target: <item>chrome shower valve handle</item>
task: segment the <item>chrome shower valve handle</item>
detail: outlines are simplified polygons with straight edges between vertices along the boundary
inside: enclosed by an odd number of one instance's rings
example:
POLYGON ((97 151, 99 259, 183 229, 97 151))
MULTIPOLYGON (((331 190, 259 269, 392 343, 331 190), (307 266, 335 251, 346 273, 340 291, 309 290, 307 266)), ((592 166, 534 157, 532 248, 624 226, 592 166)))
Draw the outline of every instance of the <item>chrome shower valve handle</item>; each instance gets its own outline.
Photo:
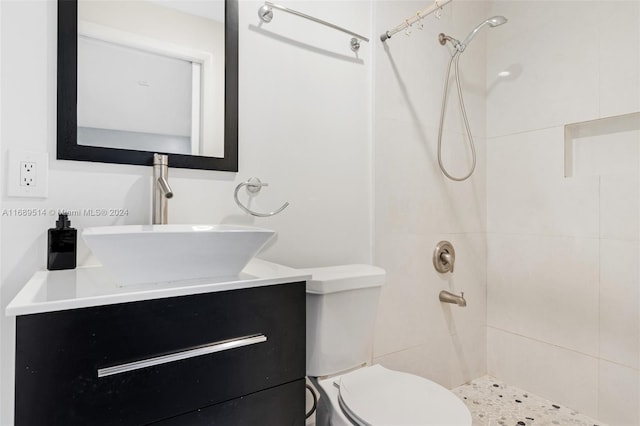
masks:
POLYGON ((440 241, 436 246, 434 250, 433 256, 433 260, 434 268, 440 273, 454 272, 455 256, 455 251, 453 245, 448 241, 440 241))

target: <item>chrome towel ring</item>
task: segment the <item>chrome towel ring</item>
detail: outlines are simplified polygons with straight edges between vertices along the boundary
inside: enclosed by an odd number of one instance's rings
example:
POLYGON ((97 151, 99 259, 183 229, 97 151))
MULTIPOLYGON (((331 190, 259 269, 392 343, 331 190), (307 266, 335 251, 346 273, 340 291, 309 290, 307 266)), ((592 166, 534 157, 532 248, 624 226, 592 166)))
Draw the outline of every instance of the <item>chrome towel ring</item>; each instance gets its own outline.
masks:
POLYGON ((247 192, 250 196, 254 196, 259 193, 264 186, 268 186, 268 183, 263 183, 260 179, 255 177, 251 177, 250 179, 237 185, 234 192, 234 198, 237 205, 245 212, 254 216, 259 217, 269 217, 277 214, 283 211, 287 207, 289 206, 289 202, 285 202, 281 207, 274 211, 267 213, 260 213, 252 211, 241 203, 238 197, 238 193, 242 187, 246 187, 247 192))

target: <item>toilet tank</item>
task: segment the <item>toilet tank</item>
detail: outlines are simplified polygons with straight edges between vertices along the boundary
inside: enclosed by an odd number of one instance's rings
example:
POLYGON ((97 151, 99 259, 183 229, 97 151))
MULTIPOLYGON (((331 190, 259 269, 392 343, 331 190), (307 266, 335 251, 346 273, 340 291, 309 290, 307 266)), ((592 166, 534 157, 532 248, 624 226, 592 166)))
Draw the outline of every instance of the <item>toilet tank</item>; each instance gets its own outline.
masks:
POLYGON ((335 374, 358 366, 370 360, 373 342, 373 335, 380 290, 385 278, 385 270, 369 265, 343 265, 330 267, 305 269, 312 277, 306 284, 306 307, 307 311, 306 322, 306 361, 307 375, 317 377, 335 374))

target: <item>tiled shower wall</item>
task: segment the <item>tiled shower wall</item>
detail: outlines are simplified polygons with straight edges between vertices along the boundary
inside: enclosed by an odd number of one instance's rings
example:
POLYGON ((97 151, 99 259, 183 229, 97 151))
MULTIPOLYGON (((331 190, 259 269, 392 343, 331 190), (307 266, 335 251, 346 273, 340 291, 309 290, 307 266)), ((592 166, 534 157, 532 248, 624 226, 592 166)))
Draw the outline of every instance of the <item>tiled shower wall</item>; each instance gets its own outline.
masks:
POLYGON ((564 125, 640 111, 640 4, 636 1, 553 1, 492 1, 490 13, 508 16, 510 20, 503 30, 491 32, 487 40, 487 226, 488 253, 487 274, 487 372, 511 384, 550 398, 608 423, 618 425, 640 425, 639 402, 639 252, 639 163, 640 127, 630 131, 606 133, 594 141, 573 140, 574 172, 565 178, 564 125), (606 167, 614 163, 625 167, 606 167), (510 75, 498 76, 504 70, 510 75))
MULTIPOLYGON (((386 269, 388 276, 382 290, 374 343, 374 361, 388 367, 421 375, 453 388, 486 372, 486 257, 485 126, 485 101, 484 97, 486 33, 480 34, 469 47, 460 62, 465 89, 467 111, 478 150, 478 166, 473 178, 463 183, 450 182, 444 178, 437 165, 437 135, 444 75, 451 50, 438 44, 438 33, 446 32, 455 37, 463 37, 488 14, 487 3, 483 1, 455 1, 447 5, 440 20, 432 16, 424 19, 424 28, 413 27, 410 36, 400 32, 382 44, 377 36, 426 6, 424 1, 393 1, 374 1, 375 22, 373 40, 375 52, 374 77, 374 169, 375 263, 386 269), (434 269, 431 258, 434 248, 441 239, 453 242, 457 254, 454 274, 439 274, 434 269), (463 291, 469 304, 465 309, 438 301, 440 290, 463 291)), ((451 93, 444 134, 444 160, 454 175, 465 174, 470 161, 458 115, 455 91, 451 93)))

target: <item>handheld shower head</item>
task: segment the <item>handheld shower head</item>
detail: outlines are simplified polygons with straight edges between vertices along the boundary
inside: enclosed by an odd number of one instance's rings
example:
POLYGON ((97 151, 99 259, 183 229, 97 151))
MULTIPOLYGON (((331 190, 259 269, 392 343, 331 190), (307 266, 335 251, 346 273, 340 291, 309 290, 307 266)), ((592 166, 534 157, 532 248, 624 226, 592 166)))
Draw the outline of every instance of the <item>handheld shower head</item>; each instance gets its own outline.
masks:
POLYGON ((457 49, 463 51, 475 36, 484 26, 488 25, 493 28, 501 25, 507 22, 507 18, 503 16, 495 16, 486 20, 480 24, 473 30, 469 34, 461 44, 461 49, 463 50, 457 49))
POLYGON ((507 22, 508 20, 506 17, 502 16, 495 16, 491 18, 490 18, 486 21, 491 27, 495 27, 503 24, 507 22))
POLYGON ((445 78, 439 129, 438 136, 438 163, 441 170, 446 177, 454 181, 463 181, 469 178, 474 172, 476 165, 476 153, 472 135, 466 113, 464 103, 461 85, 460 81, 459 64, 460 55, 465 49, 467 45, 481 28, 487 25, 494 27, 504 24, 508 20, 503 16, 495 16, 486 20, 477 26, 467 37, 462 43, 452 37, 441 33, 439 35, 439 41, 441 45, 445 45, 448 40, 455 47, 449 62, 445 78), (472 164, 468 173, 462 177, 457 177, 452 175, 447 171, 442 159, 442 142, 443 128, 451 68, 453 62, 455 62, 454 74, 458 93, 460 111, 468 137, 469 146, 472 156, 472 164))

